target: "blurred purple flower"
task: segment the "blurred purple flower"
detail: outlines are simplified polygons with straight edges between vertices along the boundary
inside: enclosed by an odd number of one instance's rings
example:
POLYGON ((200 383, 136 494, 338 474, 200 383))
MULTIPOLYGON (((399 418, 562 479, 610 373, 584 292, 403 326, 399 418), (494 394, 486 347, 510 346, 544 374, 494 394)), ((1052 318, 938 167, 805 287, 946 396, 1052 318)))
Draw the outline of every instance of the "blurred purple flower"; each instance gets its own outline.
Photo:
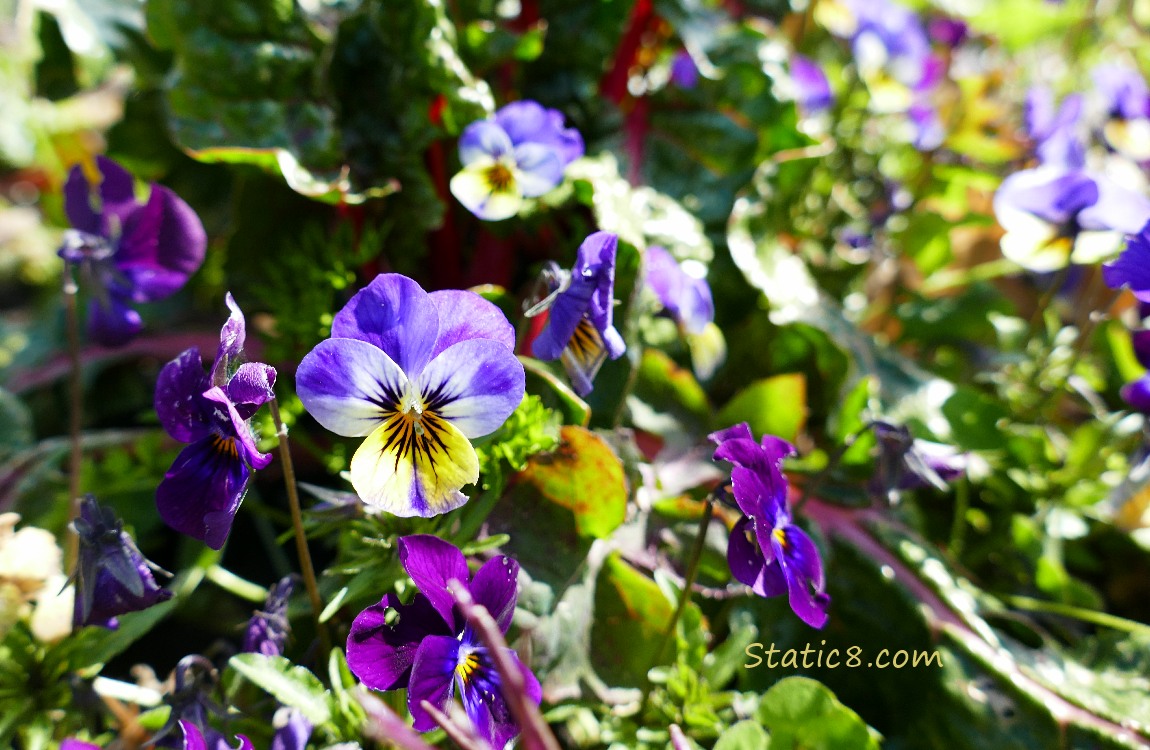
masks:
POLYGON ((498 307, 471 292, 454 290, 426 293, 415 281, 398 274, 382 274, 355 295, 333 320, 331 338, 321 342, 301 360, 296 376, 297 392, 307 411, 330 431, 350 437, 368 436, 351 459, 350 482, 366 504, 399 516, 434 516, 458 508, 468 500, 459 489, 478 480, 479 462, 470 440, 494 432, 519 405, 525 393, 525 372, 514 354, 514 330, 498 307))
POLYGON ((692 89, 696 87, 700 78, 698 68, 691 56, 684 48, 674 52, 671 62, 670 71, 670 79, 674 85, 684 89, 692 89))
POLYGON ((88 495, 81 501, 80 514, 73 524, 79 543, 73 616, 73 626, 96 625, 111 629, 118 628, 117 616, 129 612, 142 610, 171 598, 172 594, 158 585, 153 572, 165 572, 144 558, 111 509, 100 506, 93 496, 88 495))
POLYGON ((1099 65, 1093 71, 1095 86, 1103 102, 1108 118, 1103 128, 1103 135, 1107 143, 1115 150, 1137 161, 1150 161, 1150 89, 1140 72, 1121 63, 1099 65))
POLYGON ((564 127, 562 112, 546 108, 534 101, 526 100, 508 104, 496 112, 493 119, 474 122, 463 131, 459 141, 459 153, 463 168, 450 182, 451 193, 470 211, 483 220, 501 220, 517 214, 524 199, 542 196, 562 183, 565 167, 584 153, 583 139, 576 129, 564 127))
POLYGON ((685 333, 700 334, 714 318, 714 306, 711 291, 705 277, 689 274, 666 249, 659 246, 651 246, 645 251, 644 274, 645 282, 657 296, 665 311, 685 333))
POLYGON ((62 741, 60 746, 60 750, 101 750, 101 748, 96 744, 83 741, 72 738, 69 738, 62 741))
POLYGON ((249 421, 263 404, 274 398, 275 369, 263 363, 239 363, 245 338, 244 316, 229 292, 225 299, 231 314, 221 330, 220 343, 210 374, 205 374, 199 349, 189 348, 161 369, 153 403, 162 425, 171 437, 189 445, 182 450, 157 489, 156 498, 159 514, 169 526, 218 550, 222 547, 230 531, 253 470, 262 469, 271 462, 271 455, 259 453, 249 421))
POLYGON ((795 99, 804 114, 813 115, 828 109, 833 105, 834 97, 826 75, 816 62, 802 55, 794 54, 791 59, 790 71, 795 93, 795 99))
MULTIPOLYGON (((231 744, 221 739, 217 741, 215 737, 210 736, 206 739, 204 735, 196 725, 186 720, 180 720, 179 725, 183 731, 184 737, 183 750, 222 750, 222 748, 231 748, 231 744)), ((236 735, 240 745, 235 750, 254 750, 252 743, 245 735, 236 735)))
POLYGON ((898 501, 900 491, 929 487, 946 490, 950 482, 963 475, 967 469, 969 457, 952 446, 913 438, 908 428, 879 421, 872 425, 879 449, 875 472, 868 487, 872 493, 885 498, 892 504, 898 501))
POLYGON ((964 21, 954 18, 937 17, 932 19, 928 24, 928 32, 931 39, 937 43, 952 49, 961 45, 968 35, 968 26, 964 21))
POLYGON ((709 439, 717 445, 713 459, 732 462, 732 489, 735 500, 744 517, 737 522, 731 532, 727 557, 733 576, 760 596, 771 597, 787 593, 791 608, 799 618, 812 627, 821 629, 826 623, 830 598, 826 593, 823 567, 818 550, 808 535, 793 522, 787 503, 788 483, 781 469, 782 460, 796 453, 794 447, 787 441, 765 434, 760 442, 755 442, 749 426, 743 423, 709 435, 709 439))
POLYGON ((552 264, 543 274, 550 293, 546 299, 528 312, 529 316, 549 309, 548 322, 532 344, 532 355, 542 360, 560 359, 577 392, 584 396, 592 392, 594 376, 607 358, 616 359, 625 352, 625 343, 612 322, 614 302, 613 294, 615 261, 618 238, 616 234, 599 231, 587 237, 578 250, 576 262, 569 273, 552 264))
POLYGON ((1083 103, 1082 95, 1074 94, 1065 97, 1056 110, 1052 92, 1046 87, 1034 87, 1027 92, 1024 108, 1024 123, 1027 134, 1041 163, 1069 168, 1082 168, 1085 163, 1085 147, 1078 133, 1083 103))
POLYGON ((880 72, 907 87, 917 86, 925 76, 925 60, 930 56, 930 44, 920 16, 908 8, 889 0, 849 0, 843 4, 855 14, 856 22, 851 40, 855 59, 864 76, 874 81, 880 72))
MULTIPOLYGON (((438 725, 420 705, 425 699, 444 712, 458 689, 466 712, 478 734, 495 748, 503 749, 520 731, 511 713, 490 654, 458 610, 449 586, 453 580, 467 587, 476 603, 485 606, 503 633, 508 631, 517 599, 518 562, 508 557, 496 557, 484 564, 471 579, 464 556, 456 547, 434 536, 418 535, 399 539, 400 561, 420 591, 408 605, 390 594, 355 617, 347 642, 348 667, 367 687, 378 690, 408 689, 408 704, 417 731, 428 731, 438 725)), ((527 667, 520 664, 529 698, 538 704, 542 698, 539 682, 527 667)), ((517 655, 509 649, 510 656, 519 664, 517 655)))
POLYGON ((277 727, 269 746, 269 750, 305 750, 313 729, 313 725, 298 709, 290 708, 282 708, 277 711, 272 723, 277 727))
POLYGON ((1103 279, 1108 286, 1115 289, 1125 286, 1129 287, 1136 298, 1142 303, 1150 303, 1150 221, 1141 227, 1140 231, 1128 237, 1126 247, 1116 259, 1102 266, 1103 279))
POLYGON ((282 655, 290 630, 290 626, 287 616, 288 601, 294 586, 293 576, 284 577, 269 590, 263 609, 255 613, 250 619, 246 631, 242 651, 246 653, 259 653, 270 656, 282 655))
POLYGON ((115 162, 100 155, 95 162, 102 179, 97 187, 89 183, 80 165, 72 167, 63 189, 65 212, 74 229, 68 230, 58 254, 69 266, 78 268, 92 295, 88 311, 88 333, 93 340, 105 346, 119 346, 129 341, 142 330, 143 322, 131 304, 158 301, 176 292, 202 264, 206 248, 206 235, 200 221, 192 209, 168 188, 153 184, 146 204, 136 201, 132 176, 115 162), (93 206, 93 198, 98 198, 98 206, 93 206))

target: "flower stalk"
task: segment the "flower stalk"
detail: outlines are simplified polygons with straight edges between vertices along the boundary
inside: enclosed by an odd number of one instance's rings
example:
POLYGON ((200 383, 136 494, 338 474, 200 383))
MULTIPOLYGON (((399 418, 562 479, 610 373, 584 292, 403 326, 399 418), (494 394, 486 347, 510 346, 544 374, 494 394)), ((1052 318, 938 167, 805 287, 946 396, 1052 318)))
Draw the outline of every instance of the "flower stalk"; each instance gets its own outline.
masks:
MULTIPOLYGON (((78 287, 69 269, 65 269, 63 291, 70 367, 69 376, 69 435, 70 447, 67 528, 71 527, 78 515, 81 491, 82 449, 83 388, 80 349, 79 318, 76 300, 78 287)), ((79 536, 74 532, 68 534, 65 555, 65 569, 70 571, 78 559, 79 536)))
POLYGON ((288 431, 281 417, 277 399, 273 398, 268 402, 276 431, 286 490, 288 496, 299 562, 305 585, 312 607, 316 630, 323 654, 328 654, 331 650, 331 641, 325 625, 320 619, 323 605, 303 525, 301 508, 288 439, 288 431))
POLYGON ((714 502, 712 494, 708 494, 704 502, 704 506, 696 536, 691 552, 683 586, 681 590, 676 608, 663 635, 661 643, 655 659, 656 664, 660 663, 675 632, 678 622, 690 599, 691 592, 697 575, 705 545, 706 533, 713 515, 713 508, 714 502))

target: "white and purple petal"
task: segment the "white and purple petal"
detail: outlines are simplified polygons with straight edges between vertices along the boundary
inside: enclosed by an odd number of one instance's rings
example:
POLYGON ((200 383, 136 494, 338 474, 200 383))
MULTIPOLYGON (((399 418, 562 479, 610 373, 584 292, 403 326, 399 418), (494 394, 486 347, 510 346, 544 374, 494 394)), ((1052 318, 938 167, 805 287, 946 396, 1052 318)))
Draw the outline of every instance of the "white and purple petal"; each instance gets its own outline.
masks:
POLYGON ((455 344, 438 355, 427 365, 416 384, 424 400, 424 408, 449 421, 468 438, 476 438, 496 431, 519 405, 525 393, 525 374, 523 366, 509 348, 498 342, 487 339, 472 339, 455 344))
POLYGON ((321 342, 302 359, 296 373, 296 390, 307 411, 328 430, 348 437, 369 435, 384 423, 387 413, 397 408, 408 388, 408 379, 398 364, 381 349, 367 341, 348 338, 333 338, 321 342))
POLYGON ((431 355, 432 359, 453 344, 472 339, 488 339, 496 341, 513 350, 515 346, 515 331, 505 315, 496 305, 473 292, 462 290, 440 290, 429 294, 437 309, 439 318, 439 333, 431 355))
POLYGON ((367 286, 359 291, 334 317, 331 332, 332 338, 350 338, 370 343, 384 352, 410 377, 415 377, 429 360, 439 333, 439 321, 436 306, 429 296, 415 281, 400 274, 380 274, 367 286))
POLYGON ((486 157, 497 160, 513 151, 514 145, 508 133, 497 123, 489 120, 479 120, 468 125, 461 134, 459 141, 459 154, 462 165, 466 167, 486 157))
POLYGON ((554 150, 544 145, 536 143, 525 143, 515 147, 514 156, 517 171, 516 179, 521 195, 531 198, 542 196, 557 187, 563 180, 564 164, 554 150))
POLYGON ((516 146, 526 143, 537 143, 547 146, 557 154, 563 167, 584 155, 584 142, 577 129, 564 127, 564 116, 557 110, 546 108, 534 101, 524 100, 507 104, 495 113, 495 122, 505 131, 516 146))
POLYGON ((449 184, 450 191, 462 205, 478 218, 489 221, 499 221, 512 217, 518 213, 523 203, 523 197, 515 177, 513 165, 501 164, 487 157, 483 157, 464 168, 452 178, 449 184), (492 175, 498 175, 507 182, 498 185, 492 175))

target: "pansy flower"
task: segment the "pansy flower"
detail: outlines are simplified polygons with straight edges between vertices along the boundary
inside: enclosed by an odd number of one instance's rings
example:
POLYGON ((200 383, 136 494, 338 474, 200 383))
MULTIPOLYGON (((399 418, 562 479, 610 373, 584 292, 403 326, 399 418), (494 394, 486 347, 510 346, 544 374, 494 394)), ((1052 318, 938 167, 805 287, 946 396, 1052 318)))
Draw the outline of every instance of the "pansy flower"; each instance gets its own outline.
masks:
POLYGON ((101 156, 95 162, 101 178, 98 187, 91 184, 80 165, 73 167, 64 186, 64 210, 73 228, 66 232, 59 254, 71 267, 78 268, 91 293, 88 315, 89 337, 104 346, 124 345, 141 331, 144 324, 132 304, 158 301, 178 291, 203 262, 207 237, 196 213, 168 188, 154 184, 146 204, 136 201, 132 176, 112 160, 101 156))
POLYGON ((670 81, 676 86, 682 89, 693 89, 697 86, 700 77, 698 67, 689 53, 686 49, 679 49, 672 56, 670 67, 670 81))
POLYGON ((205 373, 199 349, 189 348, 161 370, 153 402, 162 425, 171 437, 189 445, 182 450, 157 489, 156 500, 160 516, 170 527, 220 550, 229 533, 253 471, 271 463, 271 455, 259 452, 249 422, 260 406, 274 398, 275 369, 263 363, 238 363, 245 340, 245 319, 229 292, 225 299, 231 314, 221 330, 219 347, 210 373, 205 373))
MULTIPOLYGON (((354 619, 347 643, 348 668, 368 687, 379 691, 406 688, 415 730, 426 731, 436 727, 434 719, 420 705, 425 700, 444 712, 457 690, 476 732, 496 749, 501 750, 520 732, 504 695, 491 655, 456 606, 449 585, 453 580, 467 587, 474 601, 488 610, 503 634, 508 631, 517 599, 518 562, 505 556, 490 559, 471 578, 464 555, 450 543, 429 535, 416 535, 399 539, 400 561, 420 591, 408 605, 387 593, 379 604, 367 608, 354 619)), ((540 684, 528 668, 520 664, 513 650, 508 652, 522 670, 527 696, 537 704, 541 699, 540 684)))
POLYGON ((705 269, 698 262, 688 261, 681 264, 665 249, 659 246, 650 246, 644 254, 644 278, 647 285, 655 294, 665 313, 673 319, 687 341, 695 371, 702 378, 709 378, 726 357, 726 345, 721 331, 714 323, 714 305, 711 291, 705 277, 705 269))
POLYGON ((1055 107, 1053 93, 1046 87, 1034 87, 1027 92, 1024 107, 1024 124, 1026 133, 1041 164, 1076 166, 1084 164, 1085 160, 1084 146, 1078 132, 1083 102, 1081 95, 1073 94, 1065 97, 1059 105, 1055 107))
POLYGON ((1096 89, 1103 102, 1107 118, 1103 128, 1103 135, 1107 144, 1120 153, 1134 160, 1142 162, 1150 160, 1150 88, 1141 74, 1136 70, 1123 64, 1102 64, 1094 69, 1093 76, 1096 89))
POLYGON ((625 352, 625 343, 612 323, 614 300, 614 271, 618 237, 614 234, 600 231, 587 237, 578 250, 576 262, 569 273, 552 264, 543 275, 550 294, 529 312, 529 316, 548 309, 549 315, 546 325, 532 343, 532 354, 543 361, 560 359, 577 392, 585 396, 593 390, 592 381, 607 358, 616 359, 625 352))
MULTIPOLYGON (((179 725, 183 732, 184 739, 183 750, 220 750, 225 747, 231 750, 231 745, 220 737, 211 736, 207 738, 194 723, 184 720, 179 720, 179 725)), ((245 735, 236 735, 240 743, 235 750, 254 750, 252 743, 245 735)))
POLYGON ((534 101, 526 100, 509 104, 496 112, 493 119, 474 122, 463 131, 459 141, 459 154, 463 167, 450 181, 450 192, 470 211, 483 220, 501 220, 517 214, 525 198, 540 197, 562 183, 565 167, 584 154, 584 143, 577 130, 564 127, 562 112, 546 108, 534 101))
POLYGON ((827 110, 833 105, 834 96, 826 75, 815 61, 802 55, 795 54, 791 57, 790 70, 794 98, 801 111, 808 116, 827 110))
POLYGON ((111 510, 100 506, 93 496, 88 495, 81 501, 80 514, 72 524, 80 542, 79 546, 73 614, 73 627, 95 625, 113 629, 118 627, 117 615, 142 610, 171 598, 172 594, 157 584, 154 573, 163 571, 145 558, 122 527, 122 523, 111 510))
POLYGON ((297 392, 308 412, 330 431, 349 437, 367 436, 350 461, 350 480, 364 503, 400 516, 435 516, 463 505, 467 499, 459 489, 478 480, 479 460, 469 440, 494 432, 519 405, 525 393, 525 370, 513 353, 514 331, 500 309, 469 291, 439 291, 428 294, 415 281, 398 274, 383 274, 359 291, 333 319, 330 339, 323 341, 302 359, 296 375, 297 392))
POLYGON ((797 616, 812 627, 821 628, 825 625, 830 598, 826 593, 823 568, 817 547, 806 533, 794 523, 787 503, 788 483, 781 469, 782 460, 796 453, 794 447, 787 441, 765 434, 760 442, 755 442, 749 426, 743 423, 709 435, 710 440, 717 444, 713 459, 732 462, 732 493, 743 516, 732 529, 728 549, 728 562, 735 579, 751 587, 756 594, 767 598, 788 593, 790 606, 797 616))

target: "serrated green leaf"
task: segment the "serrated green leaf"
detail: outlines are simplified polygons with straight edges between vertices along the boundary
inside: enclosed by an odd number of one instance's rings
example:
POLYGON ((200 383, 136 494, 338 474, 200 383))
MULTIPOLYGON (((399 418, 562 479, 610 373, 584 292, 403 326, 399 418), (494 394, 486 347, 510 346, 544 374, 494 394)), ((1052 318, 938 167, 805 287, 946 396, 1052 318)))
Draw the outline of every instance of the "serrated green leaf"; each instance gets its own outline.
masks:
POLYGON ((309 721, 316 725, 324 724, 331 719, 330 695, 316 676, 304 668, 293 665, 291 661, 281 656, 270 656, 252 653, 233 656, 229 661, 229 666, 247 679, 260 687, 285 705, 300 710, 309 721))

